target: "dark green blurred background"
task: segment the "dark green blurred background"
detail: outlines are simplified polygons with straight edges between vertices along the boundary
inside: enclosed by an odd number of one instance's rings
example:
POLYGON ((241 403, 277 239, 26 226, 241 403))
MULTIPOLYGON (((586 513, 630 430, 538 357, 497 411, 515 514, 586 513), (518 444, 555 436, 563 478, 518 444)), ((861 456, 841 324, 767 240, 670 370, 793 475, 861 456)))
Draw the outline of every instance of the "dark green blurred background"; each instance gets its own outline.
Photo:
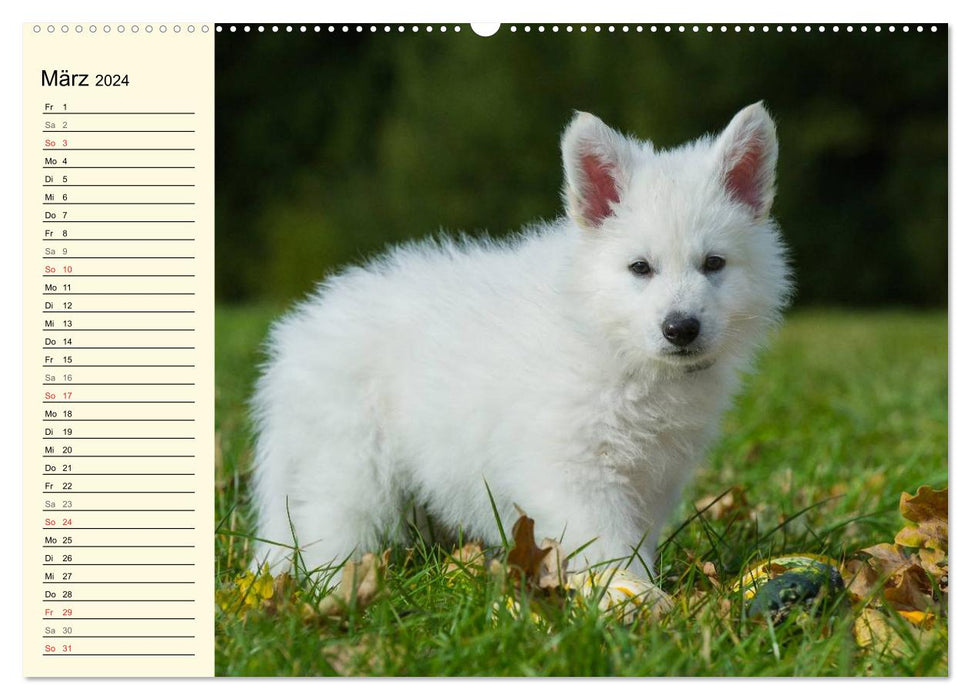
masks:
POLYGON ((775 214, 792 249, 798 285, 797 304, 946 306, 947 300, 948 72, 947 29, 889 33, 776 31, 709 33, 594 32, 508 31, 483 39, 469 29, 412 33, 403 33, 263 33, 221 32, 216 40, 217 90, 217 298, 223 302, 290 299, 310 290, 326 271, 381 249, 387 242, 419 237, 438 230, 504 234, 539 218, 551 219, 561 215, 558 137, 575 108, 592 112, 619 129, 668 147, 724 127, 738 109, 761 98, 776 118, 781 146, 775 214))

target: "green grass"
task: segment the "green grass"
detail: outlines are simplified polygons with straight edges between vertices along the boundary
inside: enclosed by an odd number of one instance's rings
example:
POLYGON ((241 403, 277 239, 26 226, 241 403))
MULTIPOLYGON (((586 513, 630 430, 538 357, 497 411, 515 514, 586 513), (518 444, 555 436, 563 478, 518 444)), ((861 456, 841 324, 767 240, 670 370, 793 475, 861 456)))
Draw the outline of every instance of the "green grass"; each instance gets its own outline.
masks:
MULTIPOLYGON (((658 558, 662 587, 677 598, 679 608, 661 625, 623 625, 579 604, 551 612, 548 627, 493 609, 503 594, 488 576, 450 582, 441 574, 447 552, 419 541, 412 552, 394 548, 385 598, 339 623, 307 623, 296 613, 238 615, 216 611, 217 675, 296 675, 373 674, 430 676, 561 675, 947 675, 947 635, 923 635, 901 622, 907 650, 898 656, 858 648, 851 633, 852 613, 839 611, 827 623, 788 621, 774 630, 742 619, 738 597, 725 590, 700 600, 686 594, 714 588, 699 571, 701 562, 714 562, 720 581, 730 583, 745 565, 774 553, 809 551, 837 557, 875 543, 890 541, 902 523, 896 509, 900 493, 927 483, 938 488, 947 485, 947 318, 943 312, 846 312, 800 311, 790 316, 724 422, 723 435, 688 490, 658 558), (748 504, 736 516, 692 518, 694 502, 734 486, 740 487, 748 504)), ((251 464, 251 433, 245 406, 261 359, 259 349, 269 323, 281 309, 267 307, 217 308, 216 405, 217 444, 216 475, 216 587, 227 587, 248 560, 253 522, 246 503, 251 464)), ((322 592, 307 589, 300 596, 313 604, 322 592)))

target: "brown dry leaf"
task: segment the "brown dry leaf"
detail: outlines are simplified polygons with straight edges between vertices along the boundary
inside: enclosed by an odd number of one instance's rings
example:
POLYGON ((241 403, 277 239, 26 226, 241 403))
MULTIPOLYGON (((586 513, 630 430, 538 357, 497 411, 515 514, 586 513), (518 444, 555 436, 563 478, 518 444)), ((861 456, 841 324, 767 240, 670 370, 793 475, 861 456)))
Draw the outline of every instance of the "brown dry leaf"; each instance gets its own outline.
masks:
POLYGON ((510 576, 516 579, 523 575, 527 584, 538 585, 541 574, 545 570, 544 563, 548 554, 552 551, 552 547, 538 548, 535 543, 534 529, 535 521, 522 513, 512 528, 514 545, 507 558, 510 576))
POLYGON ((343 616, 353 604, 362 609, 384 592, 384 580, 390 556, 390 548, 380 555, 369 552, 364 554, 360 562, 348 561, 342 572, 342 578, 337 590, 322 599, 318 606, 318 613, 325 616, 343 616))
POLYGON ((483 571, 485 564, 485 555, 479 543, 475 542, 470 542, 452 552, 444 568, 444 575, 449 576, 458 573, 463 573, 476 574, 483 571))
POLYGON ((855 599, 878 603, 877 597, 882 582, 882 597, 897 610, 925 610, 934 604, 932 589, 928 575, 916 556, 907 553, 902 546, 883 543, 860 551, 870 556, 865 560, 850 560, 843 567, 844 580, 850 593, 855 599))
POLYGON ((917 560, 900 546, 895 544, 882 543, 860 550, 868 556, 868 563, 882 576, 891 576, 915 564, 917 560))
POLYGON ((914 496, 904 492, 900 499, 900 514, 911 522, 897 533, 893 544, 883 543, 861 550, 862 558, 854 558, 844 564, 842 572, 852 598, 865 604, 855 623, 855 636, 860 646, 872 646, 898 656, 904 649, 903 640, 888 622, 889 608, 916 627, 926 630, 934 629, 936 621, 945 613, 948 575, 948 507, 947 488, 938 491, 922 485, 914 496), (935 598, 937 589, 945 594, 940 601, 935 598))
POLYGON ((888 580, 884 588, 884 597, 897 611, 926 611, 935 605, 931 583, 925 570, 917 564, 915 564, 898 572, 888 580))
POLYGON ((845 562, 841 570, 846 588, 852 600, 857 601, 870 601, 876 594, 882 579, 879 573, 866 561, 859 559, 852 559, 845 562))
POLYGON ((722 520, 748 507, 748 503, 743 490, 740 486, 735 486, 720 496, 707 496, 695 501, 694 506, 697 511, 704 511, 704 516, 711 520, 722 520))
POLYGON ((895 542, 904 546, 920 548, 937 549, 947 552, 948 540, 948 488, 939 491, 922 485, 914 496, 903 492, 900 501, 900 511, 902 516, 915 524, 904 528, 896 535, 895 542))

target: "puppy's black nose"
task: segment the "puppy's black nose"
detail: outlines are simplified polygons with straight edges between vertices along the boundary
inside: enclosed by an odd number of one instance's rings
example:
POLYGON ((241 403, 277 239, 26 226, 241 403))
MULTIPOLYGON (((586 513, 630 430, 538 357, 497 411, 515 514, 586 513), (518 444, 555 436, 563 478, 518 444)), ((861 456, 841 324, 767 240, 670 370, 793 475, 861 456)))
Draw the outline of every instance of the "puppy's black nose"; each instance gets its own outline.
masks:
POLYGON ((680 313, 675 312, 668 315, 662 323, 662 333, 667 340, 678 347, 685 347, 698 337, 700 330, 700 323, 697 318, 686 316, 680 313))

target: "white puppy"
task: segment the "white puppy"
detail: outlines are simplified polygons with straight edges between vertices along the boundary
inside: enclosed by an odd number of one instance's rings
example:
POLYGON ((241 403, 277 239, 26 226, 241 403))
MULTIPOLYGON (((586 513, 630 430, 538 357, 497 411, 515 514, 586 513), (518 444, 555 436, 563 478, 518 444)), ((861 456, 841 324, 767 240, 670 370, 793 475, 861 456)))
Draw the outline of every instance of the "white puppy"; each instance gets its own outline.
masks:
MULTIPOLYGON (((492 543, 499 539, 486 482, 507 528, 515 518, 514 502, 536 520, 537 536, 563 537, 566 552, 593 541, 583 552, 589 564, 638 555, 649 566, 661 530, 686 481, 717 432, 720 417, 767 329, 778 321, 790 287, 784 248, 769 213, 773 198, 777 147, 774 123, 759 102, 740 111, 722 134, 666 151, 616 133, 591 114, 577 113, 562 137, 566 217, 505 241, 433 240, 399 246, 364 267, 351 267, 325 281, 314 295, 274 325, 268 344, 269 357, 252 403, 259 434, 254 465, 260 539, 299 548, 308 569, 336 563, 403 535, 403 517, 412 504, 424 507, 437 524, 492 543)), ((262 542, 257 562, 284 567, 293 550, 262 542)))

